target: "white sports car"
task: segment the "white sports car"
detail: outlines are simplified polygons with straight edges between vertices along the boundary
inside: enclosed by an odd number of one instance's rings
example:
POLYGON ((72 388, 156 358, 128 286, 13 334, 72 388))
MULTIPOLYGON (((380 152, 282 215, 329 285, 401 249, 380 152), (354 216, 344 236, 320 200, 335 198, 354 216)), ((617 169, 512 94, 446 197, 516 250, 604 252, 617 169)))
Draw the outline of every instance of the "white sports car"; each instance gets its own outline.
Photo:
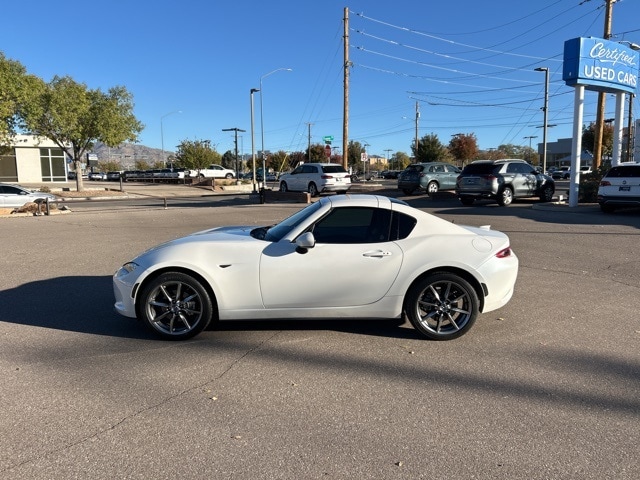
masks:
POLYGON ((140 319, 153 331, 166 339, 187 339, 204 330, 212 320, 332 318, 400 318, 404 313, 416 329, 431 340, 447 340, 461 336, 471 328, 479 313, 498 309, 509 301, 513 293, 518 270, 518 261, 505 234, 485 227, 472 227, 456 225, 391 198, 372 195, 337 195, 319 199, 276 225, 265 227, 219 227, 197 233, 159 245, 123 265, 114 275, 115 308, 120 314, 140 319))

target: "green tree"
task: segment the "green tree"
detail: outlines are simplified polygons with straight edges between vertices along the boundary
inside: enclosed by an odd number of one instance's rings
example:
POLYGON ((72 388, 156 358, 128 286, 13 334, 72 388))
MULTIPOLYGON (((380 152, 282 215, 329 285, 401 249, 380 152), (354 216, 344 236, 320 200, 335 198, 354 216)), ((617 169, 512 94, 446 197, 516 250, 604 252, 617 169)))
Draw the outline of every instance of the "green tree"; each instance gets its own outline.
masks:
POLYGON ((228 150, 222 155, 221 160, 221 165, 225 168, 235 170, 236 166, 236 159, 235 154, 232 150, 228 150))
POLYGON ((12 138, 20 128, 21 124, 20 112, 33 108, 33 104, 44 87, 44 83, 37 77, 27 74, 25 67, 17 61, 7 59, 0 51, 0 146, 10 144, 12 138))
POLYGON ((449 157, 449 152, 446 146, 441 143, 437 135, 432 133, 424 136, 419 140, 417 151, 415 147, 415 142, 411 147, 411 151, 416 162, 427 162, 442 161, 449 157))
POLYGON ((469 161, 477 157, 478 149, 476 134, 464 134, 460 133, 453 136, 449 143, 449 150, 455 159, 461 162, 463 166, 469 161))
POLYGON ((119 162, 112 160, 108 160, 110 161, 102 161, 98 162, 98 171, 102 172, 117 171, 121 170, 121 167, 119 162))
POLYGON ((212 164, 220 164, 221 160, 221 156, 218 152, 211 148, 211 144, 210 140, 182 140, 178 146, 175 154, 177 166, 190 170, 197 170, 198 172, 212 164))
MULTIPOLYGON (((72 78, 55 76, 50 83, 41 85, 31 102, 21 107, 19 114, 22 128, 30 134, 48 138, 56 143, 72 160, 75 171, 80 172, 80 163, 98 140, 111 148, 126 141, 135 142, 144 126, 134 117, 132 95, 122 86, 111 87, 106 94, 99 89, 90 90, 85 84, 75 82, 72 78)), ((77 174, 76 179, 78 192, 83 190, 82 176, 77 174)))
MULTIPOLYGON (((582 148, 592 154, 594 153, 595 143, 595 123, 593 122, 587 126, 583 126, 582 143, 582 148)), ((602 157, 611 157, 613 149, 613 127, 611 124, 605 123, 603 127, 602 152, 602 157)))
POLYGON ((351 168, 353 172, 364 171, 364 164, 362 161, 362 155, 365 151, 364 146, 360 142, 351 140, 348 144, 347 164, 349 168, 351 168))
MULTIPOLYGON (((287 152, 281 150, 273 154, 268 157, 268 162, 266 163, 267 169, 271 168, 273 171, 278 172, 289 170, 288 163, 289 156, 287 152)), ((258 159, 255 160, 258 162, 258 159)))
POLYGON ((389 168, 392 170, 403 170, 411 164, 411 159, 407 153, 403 152, 395 152, 392 156, 390 160, 390 164, 389 168))
POLYGON ((327 163, 327 157, 325 153, 325 149, 324 145, 320 144, 312 144, 307 150, 307 158, 310 158, 310 160, 306 160, 309 162, 318 163, 327 163))

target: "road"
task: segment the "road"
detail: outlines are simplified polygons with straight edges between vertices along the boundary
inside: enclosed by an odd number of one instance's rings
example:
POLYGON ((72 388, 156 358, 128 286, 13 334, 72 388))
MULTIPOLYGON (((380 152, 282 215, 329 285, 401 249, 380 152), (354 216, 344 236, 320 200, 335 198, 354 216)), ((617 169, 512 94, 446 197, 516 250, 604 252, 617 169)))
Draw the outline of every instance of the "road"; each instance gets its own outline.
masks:
POLYGON ((500 310, 482 316, 467 335, 452 342, 423 341, 408 324, 388 321, 313 322, 245 322, 220 325, 187 342, 160 342, 133 320, 122 318, 112 311, 111 274, 133 255, 157 243, 212 226, 228 224, 269 225, 301 208, 299 204, 258 205, 221 199, 167 207, 77 208, 71 214, 3 220, 0 230, 4 259, 0 287, 0 432, 0 474, 7 479, 62 478, 368 479, 465 478, 546 479, 636 479, 640 470, 637 447, 640 440, 639 275, 640 216, 637 211, 605 215, 594 209, 532 209, 532 202, 519 202, 506 209, 488 203, 464 208, 453 198, 402 197, 416 206, 459 224, 486 225, 508 233, 522 266, 512 302, 500 310))

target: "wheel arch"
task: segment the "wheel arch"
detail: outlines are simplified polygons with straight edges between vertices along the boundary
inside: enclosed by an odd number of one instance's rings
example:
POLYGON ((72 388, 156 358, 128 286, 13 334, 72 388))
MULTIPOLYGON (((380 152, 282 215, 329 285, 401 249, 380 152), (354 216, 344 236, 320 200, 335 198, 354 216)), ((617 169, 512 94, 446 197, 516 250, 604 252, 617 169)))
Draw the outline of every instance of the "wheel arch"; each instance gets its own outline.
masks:
POLYGON ((446 266, 444 267, 437 267, 424 271, 414 279, 406 290, 403 299, 403 310, 407 294, 413 287, 417 283, 426 277, 433 274, 440 273, 451 273, 459 276, 468 282, 474 289, 477 295, 479 302, 478 308, 481 313, 484 309, 485 297, 488 294, 486 285, 482 283, 473 275, 464 269, 452 266, 446 266))
POLYGON ((200 274, 192 269, 176 266, 169 267, 165 267, 154 271, 145 277, 140 283, 136 285, 133 293, 135 300, 136 317, 140 318, 140 298, 138 294, 146 285, 163 274, 168 273, 182 273, 190 276, 196 279, 205 289, 209 295, 212 303, 213 309, 212 322, 219 318, 217 297, 209 281, 208 281, 200 274))

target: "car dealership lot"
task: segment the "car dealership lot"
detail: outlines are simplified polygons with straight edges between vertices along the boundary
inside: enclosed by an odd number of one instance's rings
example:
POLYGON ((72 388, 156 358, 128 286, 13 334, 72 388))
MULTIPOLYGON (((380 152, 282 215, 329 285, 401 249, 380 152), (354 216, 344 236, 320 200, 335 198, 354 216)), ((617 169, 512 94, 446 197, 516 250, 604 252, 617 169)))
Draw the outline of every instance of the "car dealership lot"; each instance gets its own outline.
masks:
MULTIPOLYGON (((70 215, 4 220, 0 229, 5 267, 0 282, 0 395, 2 399, 0 471, 7 478, 411 478, 635 478, 640 467, 636 452, 640 428, 640 378, 638 309, 640 216, 637 211, 605 215, 594 209, 532 210, 533 201, 522 201, 505 208, 489 203, 463 208, 456 199, 416 196, 403 199, 455 223, 491 226, 508 234, 521 263, 515 295, 506 307, 480 317, 470 334, 448 343, 423 340, 408 324, 384 321, 276 322, 228 324, 180 344, 157 340, 139 324, 112 312, 111 274, 130 256, 162 241, 220 224, 270 224, 302 208, 302 204, 236 205, 226 201, 182 207, 75 211, 70 215)), ((300 279, 313 288, 313 277, 300 279)))

